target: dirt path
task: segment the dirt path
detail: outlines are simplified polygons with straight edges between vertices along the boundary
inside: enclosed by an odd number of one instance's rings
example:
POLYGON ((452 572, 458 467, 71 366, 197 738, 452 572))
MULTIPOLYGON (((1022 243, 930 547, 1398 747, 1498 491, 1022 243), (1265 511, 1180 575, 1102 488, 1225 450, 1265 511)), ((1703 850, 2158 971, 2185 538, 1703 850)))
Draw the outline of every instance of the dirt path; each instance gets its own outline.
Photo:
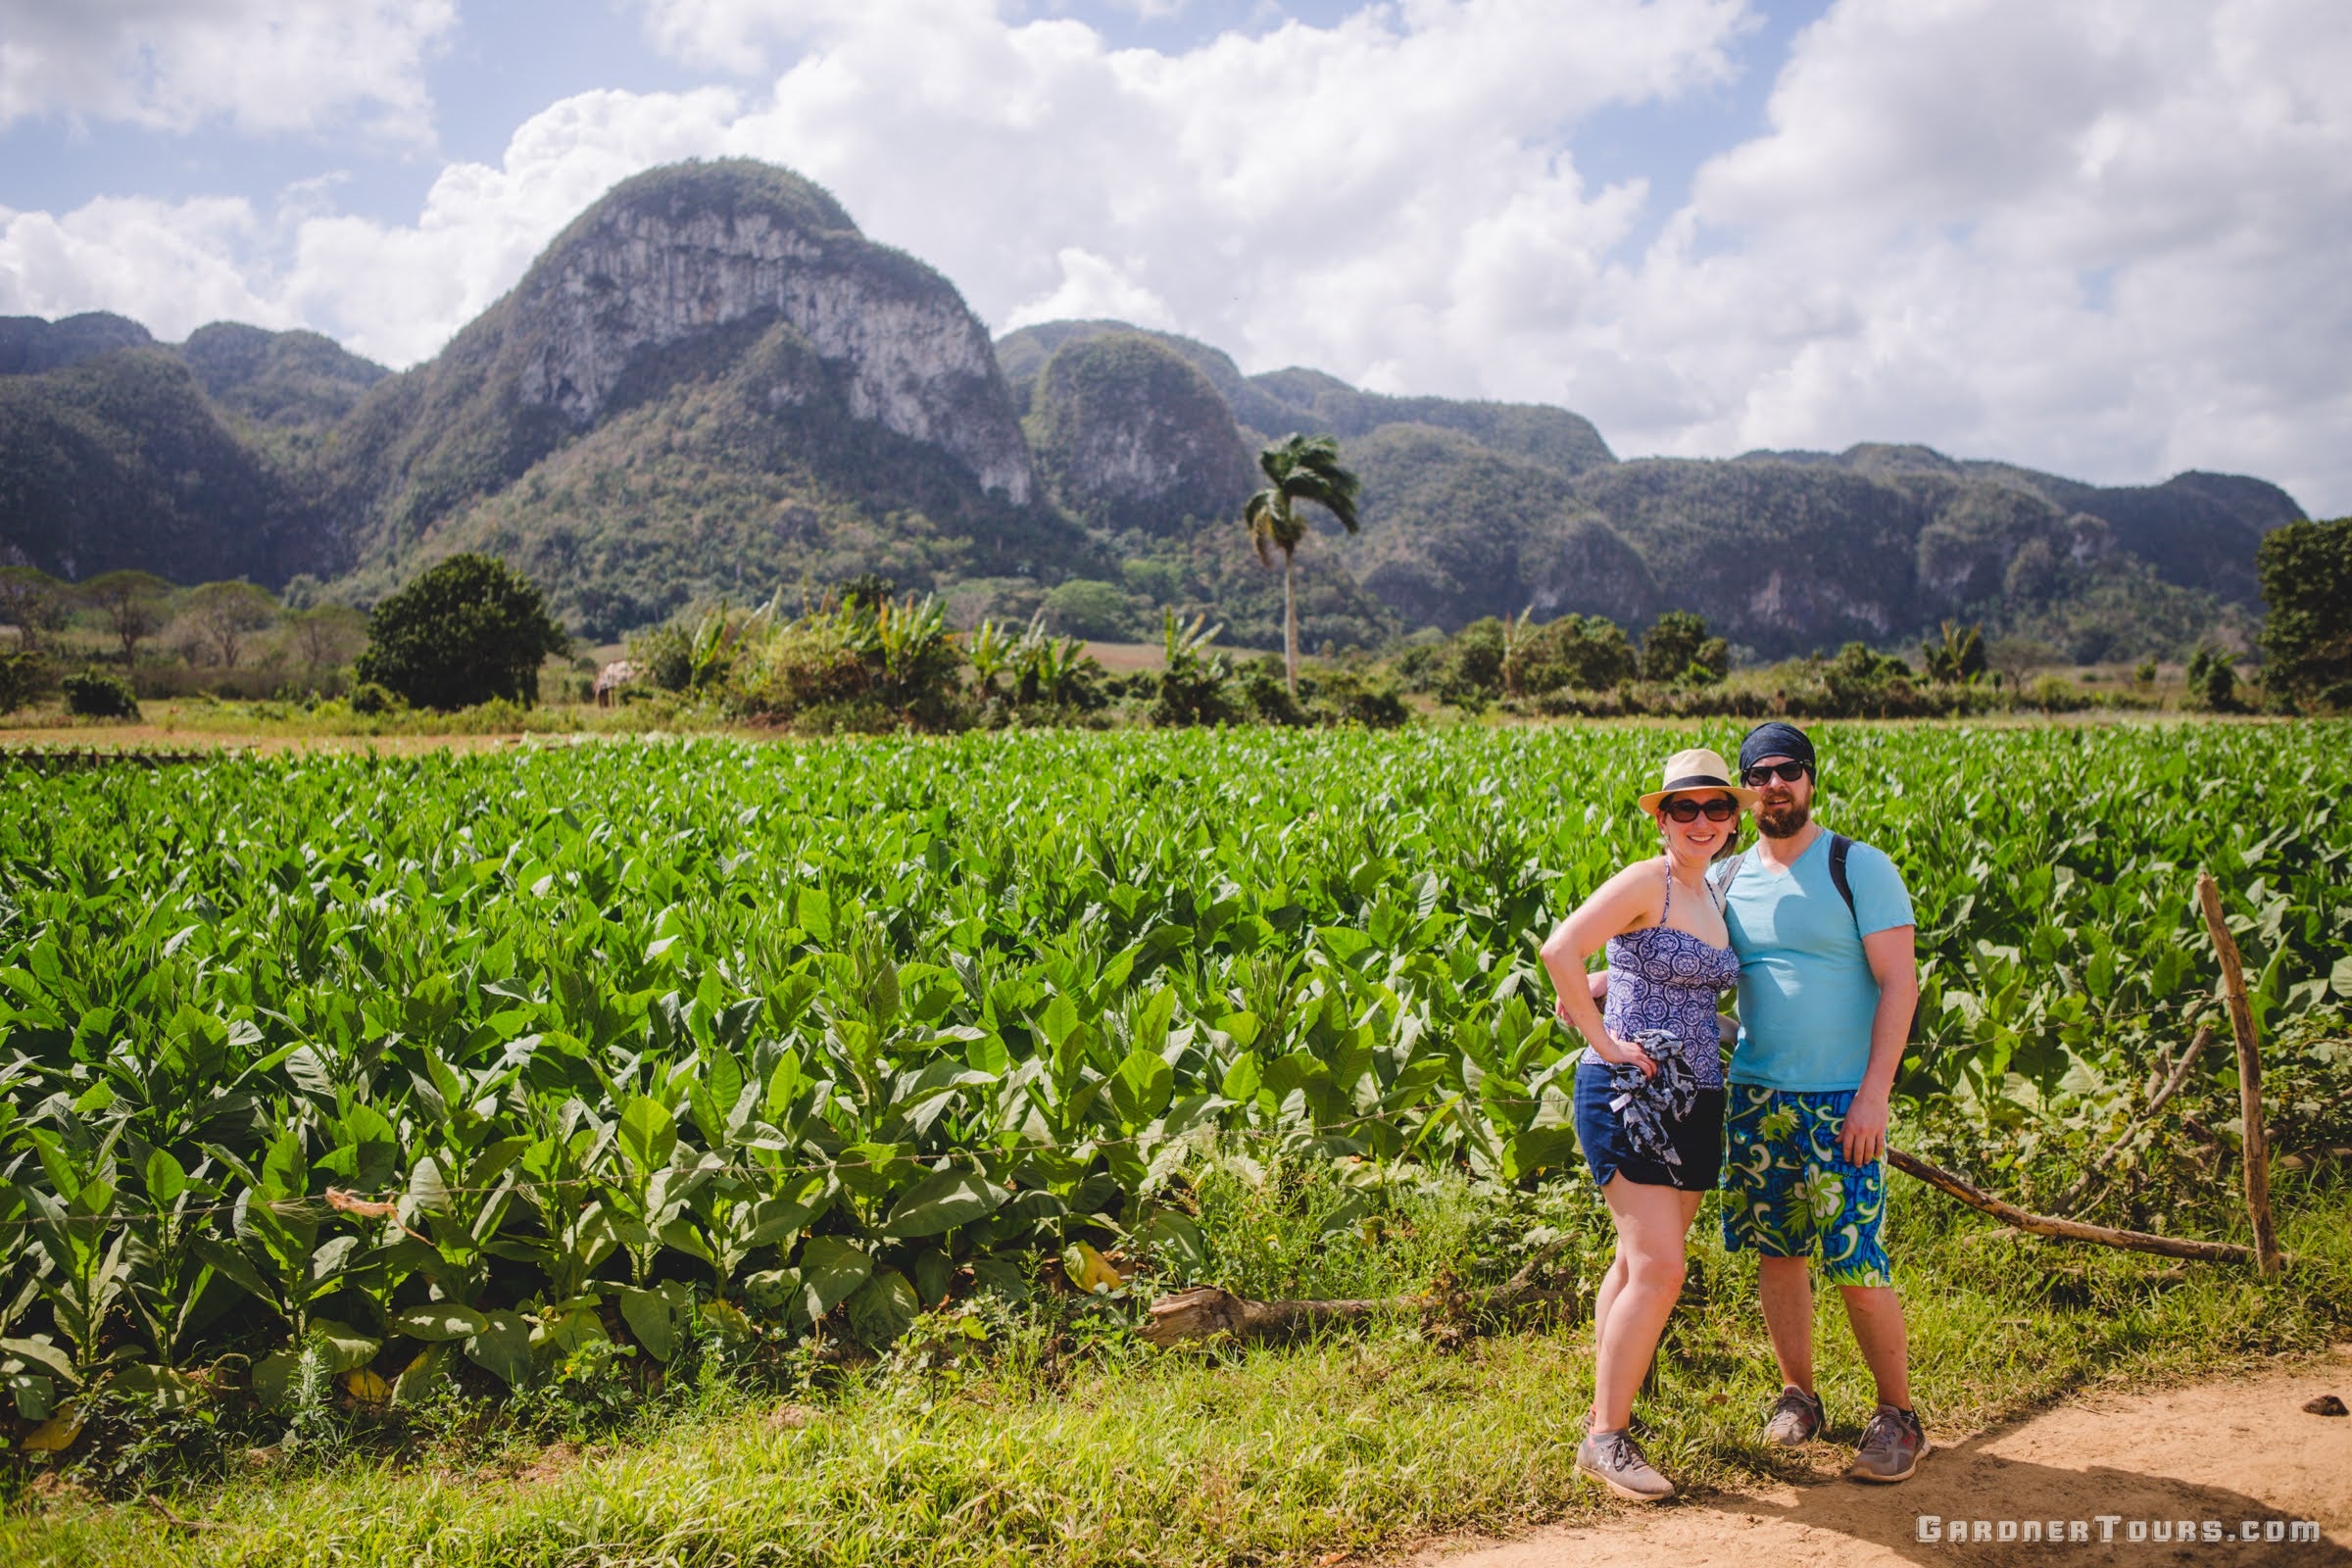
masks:
POLYGON ((1821 1445, 1815 1481, 1710 1494, 1654 1509, 1631 1510, 1595 1526, 1554 1529, 1504 1544, 1439 1543, 1413 1559, 1414 1568, 1889 1568, 1901 1564, 1999 1565, 2067 1562, 2140 1564, 2352 1565, 2352 1419, 2304 1413, 2303 1402, 2329 1392, 2352 1401, 2352 1345, 2314 1364, 2142 1396, 2088 1396, 2026 1420, 1939 1447, 1908 1484, 1872 1488, 1836 1478, 1847 1450, 1821 1445), (2233 1536, 2243 1521, 2317 1521, 2318 1542, 2205 1542, 2207 1519, 2233 1536), (2085 1544, 1998 1541, 1999 1521, 2029 1520, 2083 1521, 2085 1544), (1988 1522, 1993 1541, 1923 1542, 1920 1527, 1929 1517, 1988 1522), (2156 1542, 2156 1521, 2196 1520, 2198 1540, 2156 1542), (2115 1517, 2112 1543, 2102 1544, 2101 1515, 2115 1517), (2131 1541, 2132 1521, 2149 1521, 2146 1539, 2131 1541))

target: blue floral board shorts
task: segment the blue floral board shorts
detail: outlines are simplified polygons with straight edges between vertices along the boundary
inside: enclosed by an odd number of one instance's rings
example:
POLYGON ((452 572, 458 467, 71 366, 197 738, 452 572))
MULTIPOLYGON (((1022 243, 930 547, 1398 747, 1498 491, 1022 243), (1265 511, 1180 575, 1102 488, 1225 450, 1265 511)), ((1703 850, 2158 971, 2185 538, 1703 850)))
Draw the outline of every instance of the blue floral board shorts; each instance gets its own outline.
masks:
POLYGON ((1800 1093, 1732 1082, 1727 1088, 1723 1234, 1727 1250, 1752 1250, 1769 1257, 1810 1256, 1818 1248, 1824 1279, 1842 1286, 1890 1286, 1893 1280, 1880 1235, 1885 1203, 1883 1162, 1855 1165, 1845 1160, 1838 1141, 1853 1092, 1800 1093))

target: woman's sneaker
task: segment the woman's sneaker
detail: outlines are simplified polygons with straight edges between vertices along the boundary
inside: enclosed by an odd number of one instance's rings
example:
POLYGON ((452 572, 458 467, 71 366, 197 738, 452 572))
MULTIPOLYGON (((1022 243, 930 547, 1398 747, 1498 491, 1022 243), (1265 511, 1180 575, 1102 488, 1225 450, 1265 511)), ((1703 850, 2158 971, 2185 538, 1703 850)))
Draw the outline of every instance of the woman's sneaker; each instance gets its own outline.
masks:
POLYGON ((1675 1486, 1651 1465, 1627 1430, 1590 1433, 1579 1446, 1574 1468, 1599 1482, 1622 1498, 1638 1502, 1656 1502, 1674 1496, 1675 1486))
POLYGON ((1768 1443, 1787 1447, 1799 1447, 1819 1437, 1825 1423, 1825 1409, 1819 1397, 1792 1385, 1786 1385, 1766 1417, 1765 1438, 1768 1443))
POLYGON ((1919 1460, 1933 1449, 1915 1413, 1881 1403, 1869 1419, 1849 1476, 1856 1480, 1875 1483, 1895 1483, 1906 1479, 1916 1471, 1919 1460))

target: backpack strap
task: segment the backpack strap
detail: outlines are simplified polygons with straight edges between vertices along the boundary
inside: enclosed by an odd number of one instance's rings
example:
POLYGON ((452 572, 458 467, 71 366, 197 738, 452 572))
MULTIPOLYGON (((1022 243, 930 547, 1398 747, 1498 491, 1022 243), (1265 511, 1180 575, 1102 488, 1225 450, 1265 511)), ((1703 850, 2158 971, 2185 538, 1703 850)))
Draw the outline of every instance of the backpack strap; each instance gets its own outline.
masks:
POLYGON ((1720 914, 1726 911, 1731 885, 1742 869, 1750 849, 1742 849, 1720 866, 1710 871, 1707 879, 1720 914))
MULTIPOLYGON (((1859 918, 1850 885, 1847 861, 1855 841, 1840 834, 1833 834, 1830 849, 1830 872, 1834 885, 1846 904, 1859 937, 1859 918)), ((1914 1044, 1920 1039, 1919 1010, 1916 1003, 1907 1029, 1906 1039, 1914 1044)))
POLYGON ((1848 858, 1855 842, 1841 834, 1832 833, 1829 854, 1829 870, 1834 886, 1848 907, 1849 915, 1855 918, 1858 931, 1858 917, 1848 872, 1848 858))

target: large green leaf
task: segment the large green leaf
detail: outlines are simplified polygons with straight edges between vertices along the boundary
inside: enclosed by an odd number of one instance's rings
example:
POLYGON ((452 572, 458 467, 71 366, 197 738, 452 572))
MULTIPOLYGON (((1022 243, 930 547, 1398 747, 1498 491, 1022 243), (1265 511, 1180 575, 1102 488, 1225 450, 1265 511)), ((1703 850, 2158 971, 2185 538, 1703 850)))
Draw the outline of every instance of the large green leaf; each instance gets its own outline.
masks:
POLYGON ((657 1360, 669 1361, 677 1349, 679 1332, 690 1307, 690 1296, 684 1284, 669 1281, 648 1290, 622 1286, 616 1292, 622 1316, 635 1340, 657 1360))
POLYGON ((884 1349, 901 1338, 920 1316, 920 1303, 909 1281, 895 1268, 878 1268, 848 1299, 847 1310, 854 1336, 871 1349, 884 1349))
POLYGON ((512 1388, 518 1389, 529 1385, 533 1371, 530 1325, 517 1312, 503 1310, 485 1313, 486 1328, 465 1341, 466 1356, 512 1388))
POLYGON ((485 1332, 489 1326, 488 1315, 475 1308, 451 1302, 436 1301, 405 1310, 390 1321, 391 1332, 423 1342, 432 1343, 469 1339, 485 1332))
POLYGON ((953 1169, 930 1175, 907 1190, 892 1209, 881 1230, 886 1235, 908 1238, 936 1235, 995 1212, 1009 1197, 1007 1191, 973 1173, 953 1169))
POLYGON ((639 1173, 650 1173, 667 1165, 677 1141, 674 1119, 662 1103, 644 1095, 631 1100, 619 1118, 617 1133, 619 1148, 639 1173))
POLYGON ((1158 1053, 1140 1047, 1130 1052, 1110 1078, 1109 1091, 1113 1107, 1124 1129, 1137 1131, 1165 1111, 1174 1089, 1174 1071, 1158 1053))
POLYGON ((870 1257, 853 1243, 838 1237, 812 1237, 804 1244, 798 1265, 801 1280, 802 1311, 811 1323, 822 1318, 865 1282, 874 1269, 870 1257))

